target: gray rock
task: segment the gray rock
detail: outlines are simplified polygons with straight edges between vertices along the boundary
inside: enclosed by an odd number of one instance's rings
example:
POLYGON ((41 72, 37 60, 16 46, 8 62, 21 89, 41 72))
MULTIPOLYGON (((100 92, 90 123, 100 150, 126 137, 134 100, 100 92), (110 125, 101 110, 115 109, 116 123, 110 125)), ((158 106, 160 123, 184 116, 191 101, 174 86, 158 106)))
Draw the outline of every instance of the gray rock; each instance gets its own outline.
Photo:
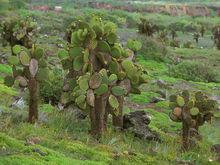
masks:
POLYGON ((161 101, 165 101, 166 99, 159 97, 153 97, 151 101, 149 102, 152 103, 157 103, 161 101))
POLYGON ((218 154, 220 154, 220 144, 216 144, 211 147, 211 151, 214 152, 218 154))
POLYGON ((72 105, 68 106, 68 107, 63 109, 64 111, 68 111, 71 115, 77 119, 84 119, 88 116, 84 113, 82 112, 84 111, 82 111, 78 108, 72 105))
POLYGON ((23 97, 18 97, 14 99, 16 100, 12 103, 11 107, 13 108, 17 108, 23 110, 25 109, 25 99, 24 101, 23 97))
POLYGON ((150 123, 150 117, 148 116, 146 112, 142 111, 134 111, 136 112, 131 112, 128 114, 124 115, 123 122, 124 122, 123 129, 125 130, 129 130, 133 133, 134 133, 136 137, 138 137, 142 139, 149 140, 161 141, 159 134, 158 134, 150 129, 148 126, 150 123))

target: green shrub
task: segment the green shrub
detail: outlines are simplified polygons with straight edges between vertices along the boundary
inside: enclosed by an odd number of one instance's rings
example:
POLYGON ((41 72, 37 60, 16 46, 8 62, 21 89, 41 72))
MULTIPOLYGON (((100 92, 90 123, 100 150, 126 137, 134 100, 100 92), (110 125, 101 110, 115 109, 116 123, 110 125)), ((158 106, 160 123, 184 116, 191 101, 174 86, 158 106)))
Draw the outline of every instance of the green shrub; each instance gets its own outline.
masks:
POLYGON ((49 75, 49 79, 45 81, 43 81, 40 85, 40 95, 43 100, 47 103, 51 102, 52 106, 53 105, 57 104, 60 100, 61 95, 63 87, 63 74, 64 74, 62 70, 57 68, 56 68, 51 71, 49 75))
POLYGON ((181 78, 185 80, 208 82, 219 82, 218 74, 211 68, 204 64, 200 62, 190 61, 185 61, 171 67, 169 72, 170 76, 176 77, 177 78, 181 78))
POLYGON ((167 55, 167 50, 165 46, 161 43, 156 40, 151 38, 141 37, 140 39, 142 43, 142 47, 140 51, 139 51, 142 57, 146 60, 154 60, 159 62, 164 61, 166 61, 167 55))

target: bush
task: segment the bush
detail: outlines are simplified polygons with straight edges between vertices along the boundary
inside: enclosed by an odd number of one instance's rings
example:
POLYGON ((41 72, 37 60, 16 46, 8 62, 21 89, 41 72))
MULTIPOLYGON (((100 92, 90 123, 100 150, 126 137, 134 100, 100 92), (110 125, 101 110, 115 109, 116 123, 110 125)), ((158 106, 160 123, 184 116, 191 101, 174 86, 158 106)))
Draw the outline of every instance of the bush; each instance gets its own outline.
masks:
POLYGON ((155 40, 155 39, 143 37, 140 37, 140 39, 142 43, 142 47, 140 51, 139 51, 141 55, 145 60, 150 60, 148 59, 152 60, 159 61, 157 62, 165 61, 167 56, 167 50, 165 46, 161 43, 155 40))
POLYGON ((218 74, 211 68, 204 64, 199 62, 189 61, 185 61, 171 67, 169 72, 170 76, 176 77, 177 78, 181 78, 185 80, 208 82, 219 82, 218 74))
POLYGON ((60 100, 60 98, 62 93, 63 85, 63 76, 64 74, 62 70, 57 68, 56 68, 51 71, 49 75, 49 79, 44 81, 40 84, 40 95, 43 100, 47 103, 51 102, 52 106, 53 105, 57 104, 60 100))

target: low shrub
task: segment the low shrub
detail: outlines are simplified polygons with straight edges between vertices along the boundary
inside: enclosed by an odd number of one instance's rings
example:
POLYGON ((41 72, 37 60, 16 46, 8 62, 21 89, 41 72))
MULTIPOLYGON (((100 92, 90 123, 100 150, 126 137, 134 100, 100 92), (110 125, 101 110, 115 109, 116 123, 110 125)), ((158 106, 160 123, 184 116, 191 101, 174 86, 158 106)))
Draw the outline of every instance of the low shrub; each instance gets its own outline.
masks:
POLYGON ((62 93, 63 85, 63 75, 64 75, 62 70, 57 68, 54 69, 54 70, 50 72, 49 77, 49 79, 44 81, 40 84, 40 95, 42 99, 43 99, 45 103, 51 103, 53 105, 57 104, 59 101, 62 93))
POLYGON ((141 37, 140 36, 140 40, 142 43, 142 47, 140 51, 139 52, 144 59, 147 60, 154 60, 159 62, 166 61, 167 55, 167 50, 165 46, 161 43, 156 40, 151 38, 141 37))
POLYGON ((170 76, 176 77, 177 78, 181 78, 185 80, 208 82, 219 82, 218 74, 217 74, 215 70, 214 70, 210 67, 202 63, 193 61, 185 61, 171 67, 169 71, 170 76))

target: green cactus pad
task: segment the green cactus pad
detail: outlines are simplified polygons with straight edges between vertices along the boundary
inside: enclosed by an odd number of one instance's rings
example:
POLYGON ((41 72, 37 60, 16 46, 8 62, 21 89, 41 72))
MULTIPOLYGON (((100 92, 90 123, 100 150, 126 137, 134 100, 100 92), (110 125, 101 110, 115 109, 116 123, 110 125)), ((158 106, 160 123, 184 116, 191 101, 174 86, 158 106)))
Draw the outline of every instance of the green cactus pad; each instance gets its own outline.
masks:
POLYGON ((121 57, 121 51, 119 47, 117 46, 115 46, 111 49, 111 53, 112 57, 117 58, 117 59, 121 57))
POLYGON ((183 97, 179 96, 177 96, 176 100, 177 104, 181 107, 185 105, 185 101, 183 97))
POLYGON ((69 52, 70 57, 74 58, 78 56, 82 56, 84 53, 83 54, 84 49, 81 47, 76 46, 72 48, 71 48, 69 52))
POLYGON ((84 56, 78 56, 74 59, 73 64, 73 69, 76 71, 80 71, 82 68, 84 64, 83 57, 84 56))
POLYGON ((111 33, 107 36, 107 40, 109 44, 113 44, 117 42, 118 38, 116 34, 115 33, 111 33))
POLYGON ((44 49, 43 48, 37 47, 34 52, 33 55, 34 58, 38 60, 43 57, 44 53, 44 49))
POLYGON ((22 49, 20 45, 17 45, 13 46, 12 50, 14 54, 19 54, 20 53, 22 49))
POLYGON ((189 102, 187 104, 188 109, 189 108, 193 108, 195 105, 195 101, 193 99, 189 100, 189 102))
POLYGON ((117 61, 111 61, 109 64, 109 69, 110 73, 114 74, 118 74, 120 71, 120 67, 117 61))
POLYGON ((75 100, 78 105, 85 102, 86 96, 85 95, 81 95, 77 97, 76 100, 75 100))
POLYGON ((80 76, 78 80, 78 83, 81 90, 85 90, 86 91, 89 87, 88 82, 89 78, 86 76, 80 76))
POLYGON ((87 95, 86 98, 87 104, 91 106, 92 107, 96 106, 95 105, 95 97, 94 93, 92 89, 91 89, 87 91, 87 95))
POLYGON ((19 58, 22 65, 27 66, 28 66, 30 62, 30 58, 28 54, 24 51, 21 51, 19 55, 19 58))
POLYGON ((9 87, 13 86, 13 85, 15 81, 14 77, 10 76, 6 76, 4 79, 4 84, 9 87))
POLYGON ((97 47, 99 51, 109 53, 110 51, 110 47, 106 41, 100 41, 99 40, 98 45, 97 47))
POLYGON ((19 65, 20 63, 20 62, 17 56, 9 56, 8 59, 8 63, 11 65, 19 65))
POLYGON ((114 95, 110 95, 108 99, 108 101, 110 105, 113 109, 118 109, 119 107, 119 103, 117 99, 114 95))
POLYGON ((111 90, 113 95, 118 96, 122 96, 126 94, 127 93, 126 89, 122 88, 124 87, 118 86, 114 86, 114 88, 113 86, 111 90))
POLYGON ((91 39, 93 40, 89 40, 88 44, 88 48, 93 50, 94 49, 97 47, 98 43, 99 42, 95 39, 91 39))
POLYGON ((62 60, 68 58, 69 54, 68 51, 67 51, 63 49, 59 51, 58 54, 59 59, 62 60))
POLYGON ((71 39, 71 43, 77 46, 80 46, 82 43, 79 39, 77 35, 77 31, 76 31, 72 33, 71 39))
POLYGON ((95 89, 99 87, 101 85, 102 81, 102 76, 98 73, 94 73, 91 77, 89 81, 89 86, 91 89, 95 89))
POLYGON ((110 83, 116 82, 118 79, 117 75, 115 74, 111 74, 108 79, 110 83))
POLYGON ((98 88, 94 90, 94 93, 99 96, 100 95, 102 95, 108 91, 108 85, 104 84, 101 84, 98 88))
POLYGON ((123 69, 127 72, 129 72, 131 69, 132 68, 135 66, 133 65, 132 61, 128 60, 124 60, 123 62, 122 60, 122 64, 121 62, 123 69))
POLYGON ((126 76, 126 73, 122 71, 120 71, 117 75, 119 80, 123 80, 126 76))
POLYGON ((199 114, 199 109, 196 107, 190 109, 190 114, 193 116, 195 116, 199 114))
POLYGON ((94 24, 93 29, 97 35, 98 37, 102 37, 104 34, 104 30, 101 26, 97 25, 95 25, 94 24))

